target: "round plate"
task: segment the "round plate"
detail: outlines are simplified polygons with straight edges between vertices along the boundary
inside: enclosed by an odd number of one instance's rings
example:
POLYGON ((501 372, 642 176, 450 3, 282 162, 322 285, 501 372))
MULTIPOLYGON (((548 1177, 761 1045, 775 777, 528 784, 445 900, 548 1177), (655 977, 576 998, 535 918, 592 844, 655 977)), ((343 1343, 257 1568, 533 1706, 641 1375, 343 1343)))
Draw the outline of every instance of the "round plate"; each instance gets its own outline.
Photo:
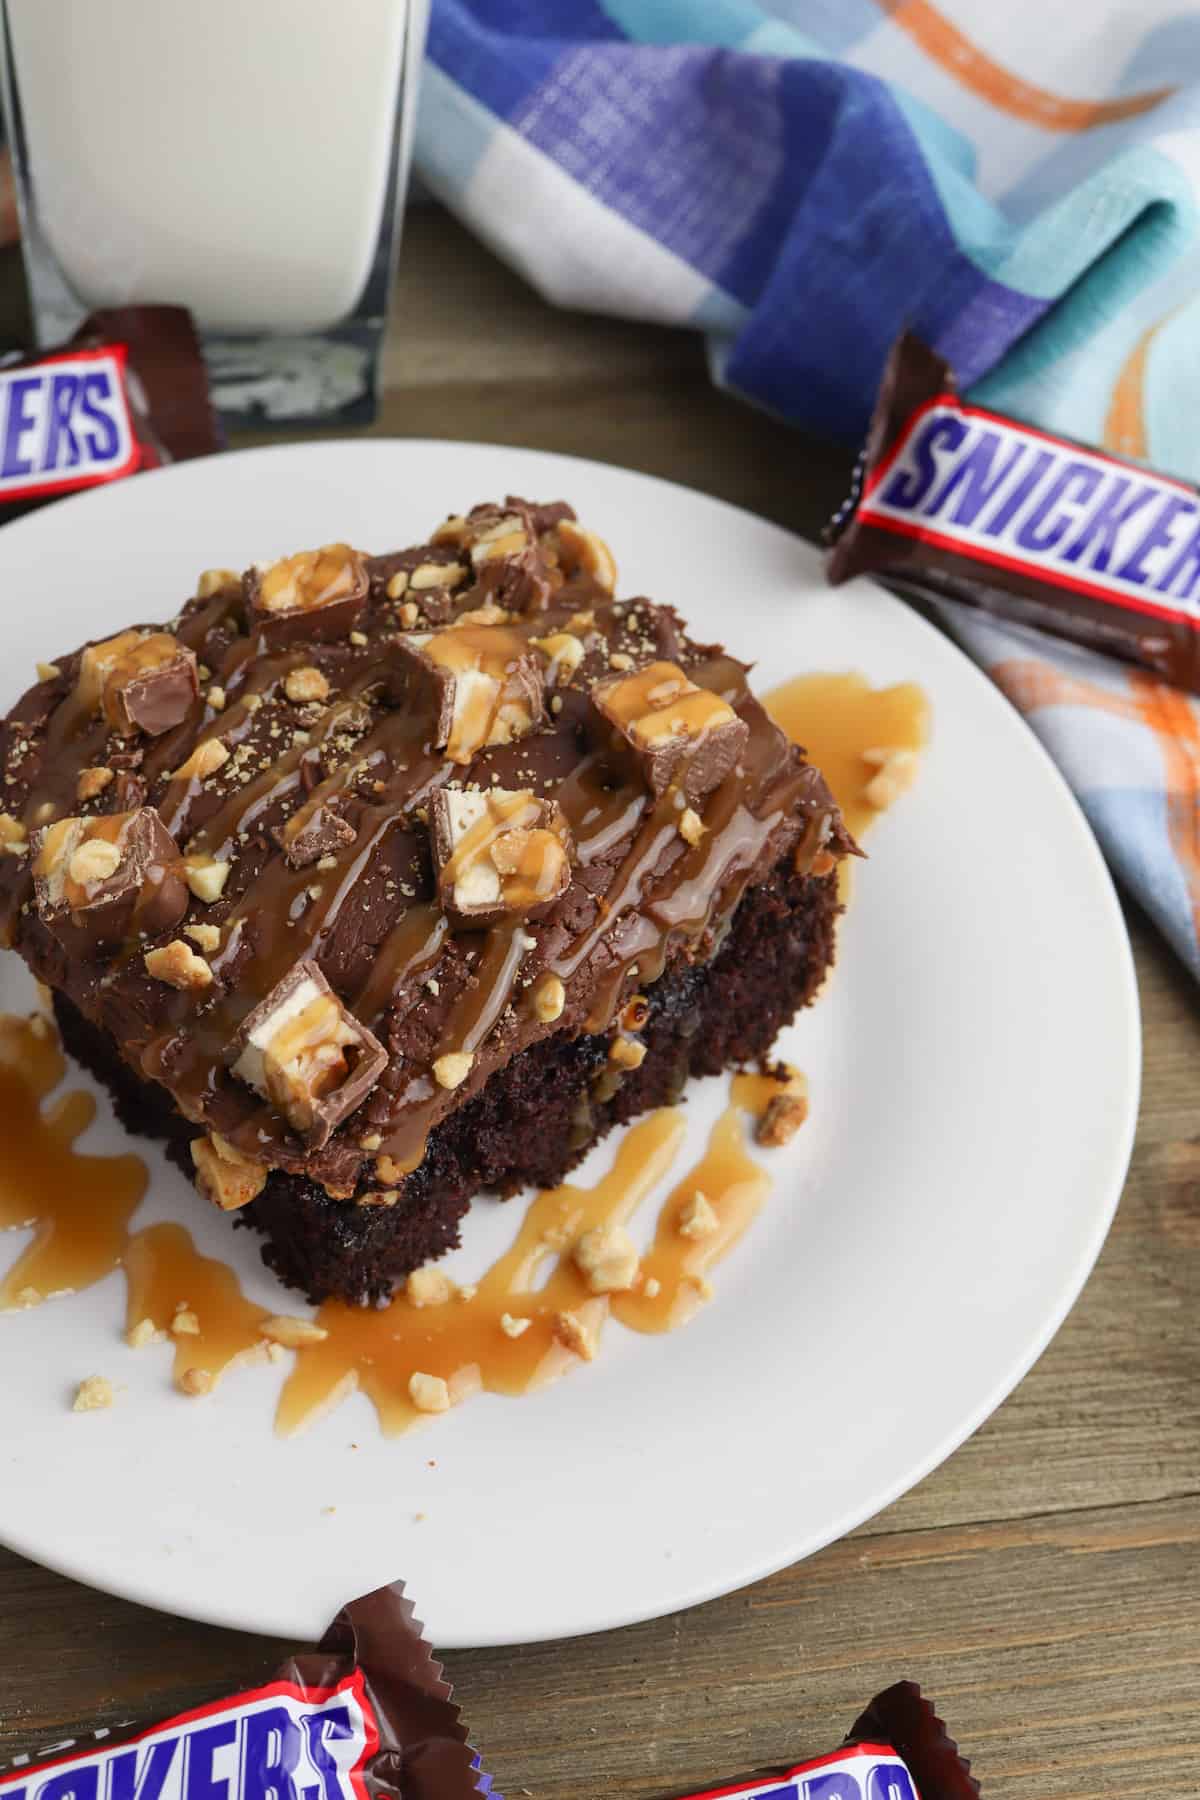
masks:
MULTIPOLYGON (((958 650, 897 600, 866 582, 827 590, 815 550, 749 514, 658 480, 571 458, 478 445, 382 440, 261 449, 195 462, 58 504, 0 532, 5 708, 33 676, 33 662, 137 620, 170 617, 206 565, 232 566, 338 537, 379 550, 416 540, 452 508, 511 491, 570 500, 615 549, 624 590, 676 603, 698 634, 756 661, 762 688, 803 670, 860 669, 874 684, 918 680, 932 700, 933 738, 916 786, 876 827, 841 932, 838 969, 821 1000, 780 1043, 811 1078, 812 1117, 790 1147, 769 1153, 775 1193, 748 1236, 716 1274, 716 1298, 681 1332, 647 1339, 609 1323, 598 1361, 518 1402, 484 1395, 405 1438, 384 1440, 361 1394, 292 1441, 271 1433, 280 1367, 233 1370, 212 1400, 187 1400, 171 1390, 167 1347, 133 1352, 122 1343, 124 1277, 0 1321, 0 1538, 15 1550, 92 1584, 200 1620, 311 1639, 347 1596, 405 1576, 434 1641, 444 1648, 532 1640, 610 1628, 698 1602, 768 1574, 840 1536, 917 1482, 982 1423, 1050 1341, 1095 1261, 1120 1192, 1134 1131, 1139 1075, 1138 1012, 1129 946, 1109 878, 1076 802, 1020 718, 958 650), (74 1382, 96 1371, 125 1388, 112 1412, 76 1417, 67 1405, 74 1382)), ((232 1262, 252 1299, 296 1309, 260 1263, 256 1239, 204 1205, 150 1147, 152 1183, 138 1222, 169 1216, 185 1221, 203 1251, 232 1262)), ((516 1210, 483 1200, 468 1215, 457 1272, 482 1268, 512 1238, 516 1210)), ((727 1096, 723 1079, 689 1089, 689 1162, 727 1096)), ((0 1008, 28 1006, 32 990, 15 957, 1 958, 0 1008)), ((103 1105, 86 1147, 129 1147, 103 1105)), ((608 1139, 577 1178, 594 1179, 614 1155, 608 1139)))

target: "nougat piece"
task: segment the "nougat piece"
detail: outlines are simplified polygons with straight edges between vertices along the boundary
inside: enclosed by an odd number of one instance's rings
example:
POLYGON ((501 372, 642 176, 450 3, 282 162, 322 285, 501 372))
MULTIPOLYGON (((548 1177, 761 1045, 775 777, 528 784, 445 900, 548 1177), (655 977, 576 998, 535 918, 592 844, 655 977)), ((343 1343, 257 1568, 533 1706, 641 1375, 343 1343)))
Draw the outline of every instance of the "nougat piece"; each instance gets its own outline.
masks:
POLYGON ((509 920, 530 919, 545 915, 570 883, 572 846, 568 828, 557 805, 526 790, 493 789, 482 791, 450 786, 439 789, 429 801, 429 819, 440 903, 452 921, 473 929, 509 920))
POLYGON ((312 1150, 321 1148, 340 1124, 358 1108, 374 1088, 387 1063, 387 1052, 371 1032, 354 1017, 335 993, 314 961, 299 960, 244 1020, 226 1055, 233 1074, 271 1103, 312 1150))

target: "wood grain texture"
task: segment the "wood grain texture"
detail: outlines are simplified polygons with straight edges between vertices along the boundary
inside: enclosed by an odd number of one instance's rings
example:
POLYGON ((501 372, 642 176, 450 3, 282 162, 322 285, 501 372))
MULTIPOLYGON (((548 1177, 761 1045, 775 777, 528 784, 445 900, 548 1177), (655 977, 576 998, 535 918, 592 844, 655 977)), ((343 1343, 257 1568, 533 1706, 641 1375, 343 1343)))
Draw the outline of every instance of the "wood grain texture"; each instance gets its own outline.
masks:
MULTIPOLYGON (((1169 952, 1136 913, 1130 918, 1145 1022, 1145 1077, 1140 1129, 1129 1181, 1109 1242, 1079 1304, 1039 1364, 981 1432, 915 1490, 839 1545, 746 1591, 667 1619, 569 1643, 455 1654, 447 1662, 478 1745, 508 1799, 587 1800, 603 1794, 661 1800, 756 1767, 832 1747, 869 1694, 900 1675, 914 1675, 936 1697, 992 1800, 1092 1800, 1112 1796, 1192 1800, 1200 1789, 1200 1323, 1200 1000, 1169 952)), ((491 439, 597 457, 689 483, 813 536, 845 487, 848 451, 812 443, 710 389, 699 342, 681 334, 554 312, 432 208, 411 219, 387 360, 388 393, 377 433, 491 439)), ((165 1618, 76 1586, 0 1551, 0 1760, 95 1723, 161 1715, 265 1674, 283 1646, 165 1618)))

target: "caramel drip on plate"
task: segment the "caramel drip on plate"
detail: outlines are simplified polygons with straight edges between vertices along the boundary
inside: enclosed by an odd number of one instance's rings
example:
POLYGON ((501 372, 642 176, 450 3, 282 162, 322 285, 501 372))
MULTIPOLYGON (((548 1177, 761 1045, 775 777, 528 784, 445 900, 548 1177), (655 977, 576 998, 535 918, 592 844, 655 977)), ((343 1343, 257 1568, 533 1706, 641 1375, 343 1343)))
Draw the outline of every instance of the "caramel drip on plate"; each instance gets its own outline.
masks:
POLYGON ((207 1382, 189 1382, 189 1371, 199 1371, 213 1386, 230 1367, 268 1358, 262 1327, 270 1314, 244 1297, 235 1273, 223 1262, 200 1255, 183 1226, 160 1222, 132 1236, 123 1255, 127 1281, 126 1332, 133 1335, 146 1320, 175 1344, 174 1377, 177 1386, 205 1392, 207 1382), (172 1325, 181 1311, 191 1315, 199 1331, 172 1332, 172 1325))
POLYGON ((36 1235, 0 1281, 0 1309, 26 1306, 48 1297, 89 1287, 117 1269, 126 1245, 128 1224, 147 1187, 147 1170, 134 1155, 100 1156, 76 1151, 74 1143, 95 1117, 96 1102, 84 1091, 66 1093, 43 1111, 41 1101, 61 1082, 66 1066, 53 1029, 45 1019, 0 1016, 0 1229, 33 1226, 36 1235))
POLYGON ((864 759, 864 753, 874 750, 921 750, 929 740, 930 706, 923 689, 911 682, 875 689, 860 674, 849 672, 804 674, 770 691, 763 699, 767 712, 794 742, 803 746, 810 760, 821 769, 842 810, 850 832, 858 837, 878 817, 879 809, 870 802, 865 791, 879 769, 864 759))

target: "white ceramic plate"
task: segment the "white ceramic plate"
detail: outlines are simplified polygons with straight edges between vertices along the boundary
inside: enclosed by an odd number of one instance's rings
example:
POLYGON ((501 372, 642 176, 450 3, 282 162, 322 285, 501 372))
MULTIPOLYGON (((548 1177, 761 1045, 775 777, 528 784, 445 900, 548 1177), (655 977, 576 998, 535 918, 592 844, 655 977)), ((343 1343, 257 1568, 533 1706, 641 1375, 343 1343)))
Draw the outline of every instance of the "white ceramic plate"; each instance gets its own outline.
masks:
MULTIPOLYGON (((518 1401, 483 1396, 401 1440, 382 1440, 369 1402, 358 1394, 304 1437, 281 1442, 270 1428, 281 1368, 235 1370, 212 1400, 192 1402, 171 1391, 166 1347, 133 1352, 122 1344, 123 1277, 0 1322, 0 1540, 88 1583, 200 1620, 312 1638, 346 1597, 402 1575, 441 1647, 527 1641, 612 1627, 694 1603, 761 1577, 838 1537, 917 1482, 981 1424, 1049 1343, 1092 1267, 1118 1198, 1132 1141, 1139 1081, 1139 1019, 1128 943, 1109 879, 1081 813, 1031 733, 972 664, 902 604, 868 583, 828 591, 814 550, 753 516, 657 480, 554 455, 437 442, 373 441, 262 449, 189 464, 57 505, 0 532, 4 708, 31 679, 33 662, 136 619, 170 616, 200 571, 341 537, 377 550, 420 538, 449 509, 510 490, 569 499, 616 550, 624 589, 676 602, 696 629, 757 660, 763 688, 804 669, 860 668, 875 684, 917 679, 932 698, 934 737, 917 786, 873 832, 827 993, 782 1047, 811 1077, 812 1118, 787 1150, 770 1153, 776 1192, 745 1241, 716 1274, 717 1298, 682 1332, 645 1339, 610 1323, 598 1362, 518 1401), (112 1412, 76 1417, 66 1406, 74 1382, 96 1371, 127 1387, 112 1412)), ((251 1297, 277 1310, 284 1299, 249 1233, 234 1232, 151 1150, 152 1188, 139 1219, 180 1218, 205 1252, 231 1260, 251 1297)), ((469 1215, 459 1270, 483 1267, 512 1236, 514 1213, 483 1201, 469 1215)), ((725 1081, 696 1085, 688 1102, 691 1155, 725 1100, 725 1081)), ((1 957, 0 1008, 27 1005, 31 990, 14 957, 1 957)), ((84 1145, 110 1151, 123 1141, 104 1107, 84 1145)), ((610 1139, 578 1179, 608 1166, 610 1139)), ((0 1245, 4 1266, 24 1239, 0 1245)))

